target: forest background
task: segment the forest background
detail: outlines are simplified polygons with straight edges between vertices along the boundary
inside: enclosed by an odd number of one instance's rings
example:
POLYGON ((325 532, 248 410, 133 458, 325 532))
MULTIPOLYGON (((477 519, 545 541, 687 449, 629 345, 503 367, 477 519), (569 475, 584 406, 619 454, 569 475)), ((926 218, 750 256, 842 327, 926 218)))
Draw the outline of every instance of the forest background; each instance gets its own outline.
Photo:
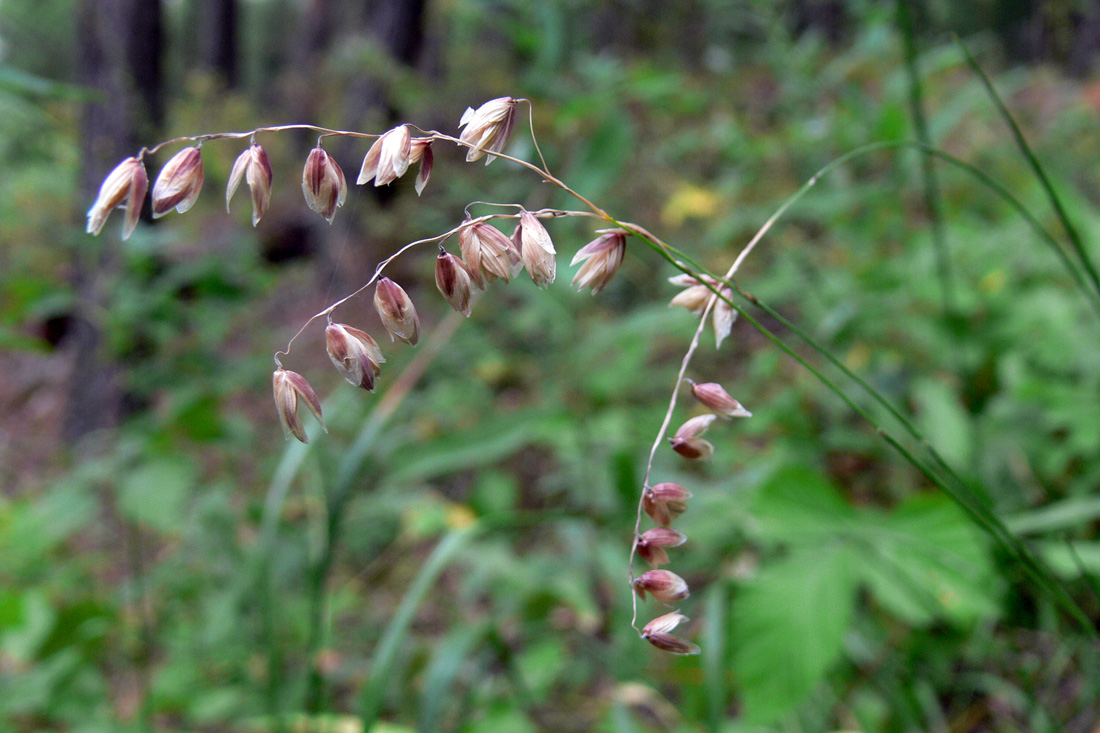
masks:
MULTIPOLYGON (((1 0, 0 5, 0 660, 0 729, 19 731, 823 731, 1092 731, 1100 715, 1099 598, 1100 342, 1088 294, 1048 244, 1095 259, 1100 235, 1100 7, 1088 1, 983 0, 977 2, 452 0, 1 0), (270 397, 271 354, 313 313, 367 279, 379 260, 407 242, 455 227, 470 200, 565 206, 567 200, 505 160, 485 169, 438 143, 432 181, 419 199, 408 180, 383 189, 354 187, 331 227, 303 206, 298 175, 314 137, 293 132, 263 137, 276 177, 270 212, 255 230, 241 201, 227 214, 220 194, 241 144, 222 141, 203 146, 207 188, 187 216, 145 222, 123 243, 116 214, 98 240, 84 234, 84 216, 105 174, 121 159, 169 137, 297 122, 379 133, 402 121, 454 134, 463 109, 504 94, 531 98, 541 148, 556 175, 616 215, 643 225, 719 272, 786 199, 835 158, 870 144, 921 139, 974 167, 970 170, 895 144, 865 150, 830 171, 773 226, 738 278, 775 313, 751 311, 872 415, 872 424, 741 318, 721 351, 705 340, 689 375, 724 384, 755 416, 714 434, 715 459, 699 467, 662 450, 656 472, 693 490, 675 563, 694 591, 681 606, 701 655, 675 658, 649 647, 631 630, 626 564, 644 465, 695 321, 668 304, 676 271, 636 242, 610 286, 595 299, 570 289, 568 259, 593 236, 589 221, 548 221, 559 255, 559 280, 544 292, 525 281, 489 291, 460 325, 433 287, 434 247, 402 258, 391 270, 418 305, 425 343, 389 347, 377 395, 351 389, 328 364, 319 331, 308 331, 288 366, 307 375, 324 399, 329 431, 307 446, 285 442, 270 397), (960 488, 1012 536, 998 539, 881 439, 890 419, 837 365, 856 373, 900 408, 958 475, 960 488), (1012 544, 1019 543, 1061 591, 1036 581, 1012 544), (778 319, 790 319, 838 360, 833 365, 778 319), (1016 138, 996 99, 1003 100, 1029 146, 1016 138), (961 44, 994 81, 993 97, 961 44)), ((366 145, 343 140, 330 149, 352 178, 366 145)), ((382 332, 366 300, 341 310, 343 320, 382 332)), ((523 122, 508 152, 536 160, 523 122)))

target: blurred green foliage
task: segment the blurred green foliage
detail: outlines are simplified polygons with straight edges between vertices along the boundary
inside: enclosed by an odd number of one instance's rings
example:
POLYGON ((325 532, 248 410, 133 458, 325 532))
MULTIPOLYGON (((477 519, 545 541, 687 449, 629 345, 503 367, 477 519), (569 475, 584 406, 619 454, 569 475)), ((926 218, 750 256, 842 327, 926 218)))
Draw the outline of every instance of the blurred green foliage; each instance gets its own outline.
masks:
MULTIPOLYGON (((1096 647, 965 516, 810 375, 741 322, 720 353, 706 339, 688 375, 724 384, 755 416, 711 431, 716 457, 701 468, 660 450, 653 477, 687 485, 695 495, 677 526, 690 537, 671 562, 694 590, 681 607, 704 654, 678 659, 651 649, 631 630, 626 565, 644 463, 695 323, 667 306, 674 272, 634 241, 619 275, 596 300, 569 289, 568 257, 594 236, 586 219, 549 222, 559 253, 559 280, 543 292, 524 279, 490 290, 452 336, 432 281, 433 247, 394 265, 422 314, 426 342, 415 350, 387 344, 379 395, 356 393, 328 367, 317 328, 306 332, 289 363, 323 393, 329 432, 307 446, 283 442, 269 401, 270 355, 316 310, 369 275, 378 259, 406 242, 454 227, 470 199, 574 206, 512 165, 468 166, 442 148, 423 200, 402 180, 389 202, 355 189, 315 255, 278 263, 267 256, 273 229, 249 230, 243 203, 223 214, 219 196, 238 146, 222 142, 204 147, 208 189, 187 216, 140 228, 101 277, 101 324, 131 411, 119 428, 62 446, 57 425, 34 415, 64 410, 65 347, 48 344, 49 323, 73 309, 71 252, 109 245, 82 235, 78 104, 88 93, 72 86, 71 28, 58 5, 39 15, 29 2, 0 4, 5 56, 0 62, 0 338, 9 370, 0 491, 0 726, 14 730, 536 731, 1086 730, 1100 715, 1096 647), (410 390, 400 381, 431 348, 439 348, 410 390), (37 442, 17 441, 27 423, 43 430, 37 442)), ((554 173, 616 215, 639 223, 719 271, 787 196, 832 159, 866 142, 912 138, 908 80, 892 6, 851 1, 842 37, 799 24, 804 6, 761 2, 615 3, 453 0, 430 5, 431 74, 395 68, 366 37, 351 33, 327 53, 316 87, 320 120, 290 120, 291 70, 270 71, 288 38, 289 2, 245 2, 244 88, 228 93, 172 55, 169 136, 292 121, 337 124, 346 85, 366 68, 386 81, 403 119, 451 132, 463 108, 506 93, 533 98, 542 149, 554 173)), ((939 188, 959 312, 946 319, 916 152, 895 150, 859 158, 831 173, 774 228, 741 273, 740 284, 799 324, 907 413, 980 499, 1057 572, 1093 619, 1100 613, 1097 485, 1100 480, 1096 320, 1060 264, 1006 204, 972 178, 942 167, 939 188)), ((956 18, 934 3, 919 57, 931 142, 987 171, 1060 236, 1057 219, 978 82, 944 32, 956 18)), ((1094 82, 1067 79, 1056 68, 1032 65, 996 77, 1091 248, 1100 233, 1091 162, 1099 153, 1094 82)), ((296 177, 309 142, 264 137, 276 172, 272 211, 292 223, 304 218, 296 177)), ((171 3, 173 38, 187 52, 190 3, 171 3)), ((339 310, 339 319, 382 333, 365 301, 339 310)), ((988 69, 998 58, 992 36, 975 37, 988 69)), ((510 152, 534 160, 529 138, 518 134, 510 152)))

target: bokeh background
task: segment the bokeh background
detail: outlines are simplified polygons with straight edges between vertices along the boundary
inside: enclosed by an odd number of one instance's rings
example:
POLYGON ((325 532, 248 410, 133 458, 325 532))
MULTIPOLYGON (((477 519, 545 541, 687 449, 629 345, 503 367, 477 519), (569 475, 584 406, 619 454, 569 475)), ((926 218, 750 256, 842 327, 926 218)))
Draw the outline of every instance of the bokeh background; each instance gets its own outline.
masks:
MULTIPOLYGON (((1070 0, 901 1, 628 0, 1 0, 0 8, 0 687, 0 729, 15 731, 900 731, 1093 731, 1100 716, 1099 573, 1100 338, 1089 300, 1022 215, 974 175, 901 148, 866 152, 833 169, 777 223, 742 271, 740 284, 792 320, 902 409, 961 476, 967 491, 1045 564, 1091 621, 1076 624, 1010 555, 820 382, 741 319, 721 351, 706 337, 688 375, 724 384, 755 416, 711 431, 715 459, 699 466, 660 450, 654 478, 681 482, 696 494, 677 526, 690 537, 670 565, 692 585, 684 634, 704 649, 693 658, 655 651, 631 630, 626 565, 644 466, 695 322, 668 306, 675 271, 635 240, 617 277, 596 299, 569 288, 571 255, 594 236, 590 219, 551 221, 560 278, 543 292, 523 277, 480 298, 469 321, 450 316, 432 281, 435 245, 411 252, 388 271, 416 301, 424 332, 420 346, 389 345, 367 297, 342 307, 337 318, 375 333, 389 358, 373 396, 347 386, 327 362, 321 327, 308 329, 284 364, 308 377, 323 398, 329 431, 307 446, 285 441, 270 401, 271 357, 310 315, 367 279, 378 261, 405 243, 455 227, 471 200, 575 206, 515 164, 466 165, 459 150, 437 143, 434 177, 419 199, 409 179, 382 190, 354 187, 331 227, 304 206, 298 180, 312 134, 262 134, 276 175, 271 210, 255 230, 242 192, 227 214, 221 194, 241 142, 215 141, 203 147, 207 187, 191 212, 145 223, 124 243, 117 212, 98 239, 84 234, 84 215, 104 175, 123 157, 170 137, 301 121, 378 133, 402 121, 454 134, 463 109, 505 94, 534 100, 534 126, 552 171, 620 218, 635 221, 719 272, 783 201, 832 159, 871 142, 925 138, 1003 185, 1063 247, 1070 239, 954 34, 989 72, 1093 257, 1100 234, 1096 161, 1100 158, 1100 7, 1070 0)), ((768 315, 753 311, 893 432, 897 425, 841 374, 768 315)), ((345 140, 328 146, 353 179, 366 144, 345 140)), ((509 153, 536 160, 529 133, 519 125, 509 153)), ((150 159, 151 175, 174 150, 150 159)))

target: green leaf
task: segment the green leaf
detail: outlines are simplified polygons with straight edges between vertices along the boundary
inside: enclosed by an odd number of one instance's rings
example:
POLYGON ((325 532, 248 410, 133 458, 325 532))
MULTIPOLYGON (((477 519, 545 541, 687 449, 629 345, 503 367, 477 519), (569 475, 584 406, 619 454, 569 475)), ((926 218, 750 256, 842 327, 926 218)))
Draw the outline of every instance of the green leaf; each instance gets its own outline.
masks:
POLYGON ((1079 496, 1068 498, 1045 506, 1023 512, 1005 519, 1006 526, 1015 534, 1032 534, 1079 527, 1094 521, 1100 516, 1100 497, 1086 496, 1079 496))
POLYGON ((424 674, 420 695, 420 704, 418 714, 418 731, 440 730, 440 723, 447 705, 453 694, 452 689, 462 670, 470 664, 470 657, 477 644, 481 642, 488 629, 484 624, 460 626, 450 632, 440 641, 424 674))
POLYGON ((779 543, 797 545, 817 544, 831 540, 839 533, 854 526, 858 519, 857 513, 825 478, 812 470, 802 467, 789 467, 779 471, 763 485, 750 513, 758 522, 758 530, 764 539, 779 543))
POLYGON ((186 502, 197 481, 197 472, 193 464, 185 460, 172 458, 161 458, 140 466, 122 479, 118 499, 121 512, 127 519, 163 532, 179 532, 185 518, 186 502))
POLYGON ((835 544, 815 551, 802 551, 764 567, 756 578, 744 588, 733 604, 731 637, 735 646, 733 668, 739 682, 747 719, 751 722, 769 723, 790 712, 810 694, 840 655, 844 635, 852 618, 857 584, 857 558, 843 545, 835 544))
POLYGON ((1060 577, 1067 579, 1075 579, 1081 576, 1083 571, 1096 576, 1100 576, 1100 543, 1087 541, 1076 541, 1072 543, 1072 549, 1065 541, 1055 540, 1048 540, 1038 543, 1037 548, 1040 555, 1050 567, 1052 571, 1060 577))
POLYGON ((401 461, 387 477, 395 486, 432 478, 469 468, 495 464, 528 444, 539 440, 550 434, 566 420, 567 416, 542 413, 533 413, 521 417, 510 415, 483 421, 476 431, 454 435, 448 435, 427 443, 416 443, 415 450, 403 451, 401 461))
POLYGON ((914 396, 918 413, 916 422, 921 432, 951 465, 967 465, 970 459, 971 433, 970 421, 955 392, 946 384, 937 380, 927 379, 919 381, 914 387, 914 396))
POLYGON ((874 547, 874 559, 861 565, 862 578, 870 585, 873 596, 888 610, 910 623, 917 625, 927 624, 937 617, 945 617, 957 623, 967 623, 996 615, 998 586, 985 541, 962 512, 945 498, 930 495, 913 497, 884 519, 880 528, 874 528, 866 535, 874 547))

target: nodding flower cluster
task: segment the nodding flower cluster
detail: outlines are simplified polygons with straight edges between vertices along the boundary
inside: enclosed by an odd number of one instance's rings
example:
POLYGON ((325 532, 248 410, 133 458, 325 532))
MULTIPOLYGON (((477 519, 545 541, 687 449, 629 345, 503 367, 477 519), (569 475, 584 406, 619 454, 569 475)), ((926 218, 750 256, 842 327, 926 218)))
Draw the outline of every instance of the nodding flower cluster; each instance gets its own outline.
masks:
MULTIPOLYGON (((442 241, 457 233, 461 258, 447 252, 440 243, 435 276, 437 288, 453 309, 469 317, 473 288, 483 290, 498 279, 507 283, 524 268, 537 286, 545 289, 556 277, 556 248, 539 217, 557 216, 567 212, 530 212, 520 208, 518 215, 493 215, 467 219, 454 230, 435 239, 442 241), (496 218, 518 219, 510 238, 488 222, 496 218)), ((466 110, 461 119, 459 139, 436 132, 414 137, 412 125, 402 124, 378 136, 364 157, 356 184, 386 185, 403 176, 412 164, 420 163, 414 189, 421 195, 429 180, 434 165, 433 142, 442 138, 467 148, 467 162, 486 157, 486 164, 501 154, 514 129, 517 99, 504 96, 466 110)), ((331 321, 331 310, 376 281, 374 306, 391 339, 415 345, 419 336, 419 321, 415 307, 403 287, 381 274, 387 259, 364 287, 317 315, 329 316, 325 342, 330 360, 347 382, 371 392, 385 360, 377 343, 366 331, 331 321)), ((98 235, 115 208, 126 209, 122 237, 129 238, 136 228, 149 189, 143 152, 122 162, 107 176, 88 215, 87 232, 98 235)), ((152 211, 155 219, 174 209, 182 213, 194 206, 204 181, 201 147, 206 140, 244 136, 236 134, 216 134, 187 138, 192 143, 174 155, 161 170, 152 189, 152 211)), ((302 190, 306 205, 330 223, 347 198, 348 183, 340 166, 321 144, 326 136, 362 134, 323 130, 317 144, 308 154, 302 174, 302 190)), ((226 209, 243 180, 251 194, 253 227, 258 224, 269 208, 274 175, 266 151, 254 141, 255 134, 305 126, 295 125, 284 128, 265 128, 244 134, 253 138, 233 164, 226 191, 226 209)), ((616 273, 625 252, 625 229, 602 230, 599 237, 579 251, 572 264, 583 263, 572 284, 597 294, 616 273)), ((320 403, 302 375, 283 369, 277 354, 274 387, 277 412, 288 436, 309 442, 297 413, 299 397, 321 421, 320 403)))
MULTIPOLYGON (((326 316, 325 350, 338 373, 352 385, 373 392, 385 359, 377 341, 363 330, 331 319, 335 309, 374 284, 374 307, 391 340, 415 346, 421 333, 417 311, 405 289, 381 273, 391 261, 419 243, 439 242, 434 283, 451 308, 468 317, 476 292, 499 280, 508 283, 525 269, 536 286, 544 289, 556 279, 556 248, 540 219, 564 216, 591 216, 615 225, 578 250, 570 265, 579 267, 571 283, 596 295, 610 282, 624 259, 627 236, 638 236, 657 246, 668 247, 639 226, 619 222, 551 174, 548 169, 502 153, 514 129, 517 103, 527 101, 501 96, 461 115, 459 138, 432 130, 414 137, 415 126, 403 123, 378 136, 302 125, 259 128, 247 133, 220 133, 181 138, 157 146, 125 159, 108 175, 87 215, 87 232, 98 235, 114 208, 125 209, 122 237, 127 239, 136 229, 149 186, 143 157, 173 143, 188 142, 162 168, 152 188, 151 206, 154 219, 174 209, 182 214, 195 204, 204 182, 202 145, 210 140, 249 138, 249 145, 234 162, 226 189, 226 210, 242 181, 248 185, 255 227, 269 209, 274 174, 266 151, 254 141, 257 134, 305 128, 320 133, 315 147, 308 153, 300 182, 306 205, 331 224, 349 191, 343 170, 322 146, 326 136, 375 137, 363 160, 356 184, 388 185, 404 175, 414 162, 420 164, 414 187, 419 196, 429 181, 434 164, 433 143, 440 139, 466 148, 466 161, 502 157, 528 169, 585 204, 590 211, 528 210, 514 204, 496 204, 519 212, 470 217, 442 235, 410 243, 379 264, 371 280, 310 318, 282 351, 276 353, 273 389, 277 414, 288 438, 309 442, 297 409, 302 401, 324 429, 320 400, 304 376, 284 368, 279 357, 288 355, 295 339, 315 320, 326 316), (489 222, 495 219, 517 220, 510 237, 489 222), (447 251, 443 243, 456 235, 460 257, 447 251)), ((630 568, 636 622, 637 599, 650 595, 670 605, 690 595, 686 581, 660 566, 669 563, 668 548, 682 546, 687 536, 667 526, 684 511, 691 493, 678 484, 669 482, 648 486, 648 475, 640 501, 630 568), (632 564, 635 553, 654 568, 635 577, 632 564), (659 526, 639 532, 643 510, 659 526)), ((716 418, 749 417, 749 413, 718 384, 696 384, 690 381, 693 396, 712 413, 688 419, 669 441, 677 453, 691 460, 709 459, 715 447, 701 437, 716 418)), ((730 332, 735 313, 725 300, 730 292, 724 283, 705 276, 680 275, 671 281, 685 289, 671 302, 705 318, 713 306, 713 324, 718 345, 730 332)), ((687 618, 674 611, 649 621, 638 633, 658 648, 676 654, 696 654, 699 648, 669 633, 687 618)), ((683 368, 699 339, 697 333, 683 368)), ((675 395, 662 434, 675 405, 675 395)))
MULTIPOLYGON (((686 581, 677 574, 659 567, 669 563, 668 547, 678 547, 687 541, 686 535, 667 526, 687 509, 687 501, 693 494, 678 483, 665 482, 644 488, 640 504, 639 520, 642 511, 660 526, 635 534, 632 556, 636 553, 653 568, 635 577, 631 571, 632 586, 638 598, 645 600, 647 593, 665 604, 673 604, 687 598, 690 592, 686 581)), ((674 451, 687 459, 702 460, 710 458, 714 450, 713 445, 700 437, 715 420, 720 418, 747 417, 752 416, 717 383, 698 384, 688 378, 693 397, 711 412, 688 419, 669 440, 674 451)), ((659 649, 677 654, 698 654, 699 647, 670 635, 671 630, 688 619, 676 611, 653 619, 641 629, 641 636, 659 649)))

